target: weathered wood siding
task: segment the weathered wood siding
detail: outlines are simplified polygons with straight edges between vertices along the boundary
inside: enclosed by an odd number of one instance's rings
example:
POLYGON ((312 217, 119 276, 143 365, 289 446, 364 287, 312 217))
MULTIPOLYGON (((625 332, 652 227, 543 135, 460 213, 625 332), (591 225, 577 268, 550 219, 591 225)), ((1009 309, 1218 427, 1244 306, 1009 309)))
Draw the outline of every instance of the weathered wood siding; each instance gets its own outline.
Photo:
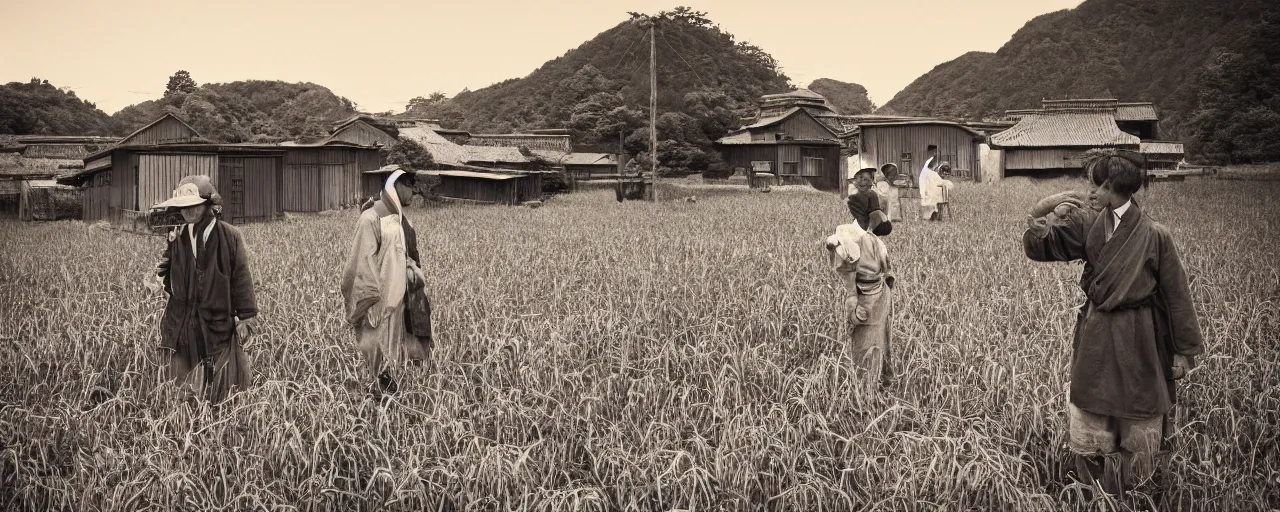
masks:
POLYGON ((453 176, 440 176, 441 180, 438 191, 442 197, 511 205, 516 203, 517 196, 517 183, 521 178, 501 180, 453 176))
POLYGON ((840 147, 836 145, 824 146, 810 146, 799 144, 736 144, 721 146, 722 157, 731 168, 741 167, 749 173, 753 170, 752 161, 766 161, 770 163, 770 172, 784 179, 784 183, 808 183, 821 190, 839 190, 841 181, 841 162, 840 147))
POLYGON ((1086 150, 1073 148, 1038 148, 1034 149, 1010 149, 1006 151, 1005 160, 1005 168, 1019 170, 1058 169, 1076 169, 1082 166, 1081 158, 1086 150))
POLYGON ((82 211, 82 219, 87 222, 92 222, 111 219, 111 195, 117 191, 109 185, 112 174, 108 172, 101 172, 90 179, 83 191, 82 197, 84 204, 82 211))
POLYGON ((219 161, 219 192, 224 202, 224 218, 234 224, 270 220, 283 211, 281 204, 278 184, 281 180, 283 171, 282 157, 234 157, 222 156, 219 161))
POLYGON ((330 140, 349 142, 364 145, 371 145, 378 143, 386 145, 390 145, 395 143, 396 139, 387 133, 368 124, 362 121, 356 121, 331 136, 330 140))
POLYGON ((310 212, 338 208, 343 205, 358 204, 364 196, 360 172, 380 168, 382 158, 375 149, 337 148, 302 148, 288 150, 284 159, 284 207, 286 211, 310 212))
POLYGON ((927 147, 932 144, 938 146, 938 159, 950 162, 955 176, 971 175, 975 180, 980 179, 979 142, 972 133, 954 126, 940 125, 874 126, 863 125, 858 143, 862 167, 879 167, 887 163, 896 163, 900 171, 909 174, 915 182, 926 159, 927 147))
POLYGON ((776 133, 796 139, 835 139, 835 135, 820 122, 803 112, 796 114, 776 125, 752 130, 752 140, 777 140, 776 133))
POLYGON ((127 139, 121 141, 119 145, 147 145, 192 142, 197 140, 198 135, 183 123, 172 117, 168 117, 161 120, 155 124, 127 139))
POLYGON ((208 175, 215 186, 218 182, 218 154, 139 154, 137 180, 137 211, 148 211, 152 205, 170 198, 173 191, 184 177, 195 175, 208 175))

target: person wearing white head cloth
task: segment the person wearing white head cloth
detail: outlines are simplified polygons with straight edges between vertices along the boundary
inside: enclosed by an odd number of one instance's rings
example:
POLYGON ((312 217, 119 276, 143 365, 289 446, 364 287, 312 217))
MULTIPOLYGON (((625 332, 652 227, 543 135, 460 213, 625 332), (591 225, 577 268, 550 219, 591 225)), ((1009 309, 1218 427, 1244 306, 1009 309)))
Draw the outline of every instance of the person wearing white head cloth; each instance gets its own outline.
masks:
POLYGON ((856 223, 842 224, 825 241, 829 262, 835 272, 844 280, 847 296, 844 305, 845 320, 849 327, 849 349, 855 364, 865 372, 867 390, 872 390, 886 382, 890 377, 889 366, 891 325, 891 296, 894 279, 886 247, 879 238, 856 223))
POLYGON ((169 355, 169 367, 175 379, 182 380, 216 405, 238 390, 243 390, 251 384, 250 364, 241 347, 255 331, 258 314, 246 246, 239 229, 217 219, 221 199, 208 176, 194 175, 181 179, 171 198, 155 205, 156 209, 178 209, 186 222, 169 233, 168 242, 157 271, 157 277, 168 296, 160 327, 162 347, 169 355))
POLYGON ((392 371, 402 363, 426 360, 430 349, 430 336, 415 336, 416 330, 412 315, 406 315, 406 308, 418 304, 417 294, 423 294, 424 277, 419 266, 416 235, 404 214, 402 199, 407 200, 412 196, 414 175, 397 170, 389 176, 378 198, 362 212, 357 222, 352 244, 340 283, 348 323, 355 330, 357 345, 371 373, 377 380, 377 394, 385 396, 396 393, 399 387, 392 371))

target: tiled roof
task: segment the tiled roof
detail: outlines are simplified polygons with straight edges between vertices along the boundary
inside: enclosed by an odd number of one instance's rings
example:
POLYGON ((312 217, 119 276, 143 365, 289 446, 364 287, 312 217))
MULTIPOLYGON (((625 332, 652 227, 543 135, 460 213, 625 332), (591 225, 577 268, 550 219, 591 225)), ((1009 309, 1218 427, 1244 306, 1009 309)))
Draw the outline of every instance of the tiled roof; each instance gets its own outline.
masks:
POLYGON ((440 170, 430 170, 426 171, 417 171, 417 174, 437 176, 467 177, 472 178, 476 178, 492 180, 506 180, 519 178, 524 175, 518 174, 505 174, 489 173, 466 171, 440 170))
POLYGON ((774 116, 764 117, 761 118, 752 124, 743 127, 744 129, 759 128, 766 127, 781 121, 802 110, 800 107, 793 107, 782 113, 774 116))
POLYGON ((1154 105, 1150 103, 1121 103, 1117 106, 1116 117, 1117 121, 1158 121, 1159 118, 1154 105))
POLYGON ((1140 145, 1140 152, 1150 154, 1184 154, 1184 144, 1171 142, 1142 142, 1140 145))
POLYGON ((1080 112, 1065 111, 1061 112, 1047 112, 1025 115, 1015 126, 990 136, 991 146, 1010 147, 1043 147, 1086 146, 1099 147, 1125 145, 1137 146, 1140 142, 1138 137, 1121 131, 1116 124, 1114 115, 1108 112, 1080 112))
POLYGON ((463 163, 474 162, 524 163, 529 160, 515 147, 461 145, 467 156, 463 163))

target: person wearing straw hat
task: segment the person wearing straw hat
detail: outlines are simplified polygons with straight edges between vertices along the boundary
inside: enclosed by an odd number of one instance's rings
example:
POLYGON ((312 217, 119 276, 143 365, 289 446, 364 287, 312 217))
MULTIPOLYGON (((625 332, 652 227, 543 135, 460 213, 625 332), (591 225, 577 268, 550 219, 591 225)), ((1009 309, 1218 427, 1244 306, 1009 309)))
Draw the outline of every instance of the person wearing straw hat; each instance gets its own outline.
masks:
POLYGON ((416 236, 404 215, 401 199, 411 197, 413 175, 397 169, 389 175, 380 194, 380 198, 362 212, 357 222, 351 247, 340 283, 348 323, 355 331, 357 344, 372 378, 376 378, 377 384, 374 394, 385 398, 399 391, 394 371, 401 363, 424 361, 428 357, 431 347, 429 318, 431 313, 425 295, 425 278, 419 265, 416 236))
POLYGON ((168 366, 175 380, 185 380, 190 387, 215 404, 220 403, 236 391, 246 389, 251 383, 250 365, 242 347, 254 333, 259 318, 247 250, 242 234, 236 227, 220 220, 221 198, 207 175, 193 175, 182 179, 169 199, 155 205, 152 209, 179 209, 186 223, 170 232, 157 274, 168 297, 160 328, 163 349, 169 352, 168 366))

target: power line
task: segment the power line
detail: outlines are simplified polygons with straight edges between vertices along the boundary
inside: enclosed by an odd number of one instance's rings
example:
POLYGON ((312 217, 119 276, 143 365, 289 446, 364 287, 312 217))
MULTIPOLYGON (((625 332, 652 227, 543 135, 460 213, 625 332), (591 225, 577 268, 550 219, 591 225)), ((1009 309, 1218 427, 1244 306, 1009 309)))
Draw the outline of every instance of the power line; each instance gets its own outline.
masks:
POLYGON ((702 80, 700 76, 690 63, 686 60, 680 52, 671 45, 664 35, 664 42, 676 55, 681 61, 685 63, 688 68, 692 71, 699 83, 704 87, 708 87, 706 83, 702 80))

